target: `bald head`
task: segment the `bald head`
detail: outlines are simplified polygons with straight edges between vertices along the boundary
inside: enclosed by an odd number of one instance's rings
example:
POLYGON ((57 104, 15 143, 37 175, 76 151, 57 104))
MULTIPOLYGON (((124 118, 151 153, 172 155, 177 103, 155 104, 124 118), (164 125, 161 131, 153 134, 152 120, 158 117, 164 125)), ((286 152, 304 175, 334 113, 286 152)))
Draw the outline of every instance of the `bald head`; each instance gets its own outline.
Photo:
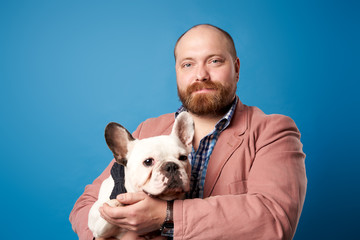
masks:
POLYGON ((205 37, 207 33, 211 33, 216 35, 219 37, 223 38, 224 42, 225 45, 226 43, 226 46, 234 61, 237 57, 237 55, 235 47, 234 42, 230 34, 220 28, 217 27, 209 24, 199 24, 201 25, 196 25, 191 28, 185 32, 185 33, 180 36, 175 45, 174 51, 175 61, 177 57, 177 48, 181 41, 192 37, 193 34, 204 34, 205 37))

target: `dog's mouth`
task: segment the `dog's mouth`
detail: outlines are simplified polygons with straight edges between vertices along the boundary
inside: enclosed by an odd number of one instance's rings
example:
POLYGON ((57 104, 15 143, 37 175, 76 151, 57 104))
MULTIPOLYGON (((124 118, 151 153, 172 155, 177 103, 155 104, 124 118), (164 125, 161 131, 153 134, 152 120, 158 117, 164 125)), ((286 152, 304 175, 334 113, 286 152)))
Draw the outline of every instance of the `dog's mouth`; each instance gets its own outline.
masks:
POLYGON ((185 195, 185 190, 184 192, 183 188, 178 188, 176 189, 167 189, 164 193, 159 195, 158 198, 169 201, 170 200, 178 199, 182 199, 185 195))
POLYGON ((173 177, 169 179, 168 179, 167 183, 164 184, 162 188, 163 189, 159 188, 156 189, 161 191, 157 191, 154 189, 142 189, 144 193, 148 194, 147 195, 165 200, 171 200, 181 198, 184 196, 185 192, 189 190, 187 186, 183 186, 183 183, 179 178, 173 177))
POLYGON ((151 197, 155 197, 164 200, 168 201, 170 200, 179 199, 183 197, 185 193, 184 189, 179 187, 180 188, 166 188, 162 193, 158 194, 155 195, 150 193, 143 189, 143 192, 150 196, 151 197))
POLYGON ((170 162, 161 166, 160 171, 153 171, 147 182, 142 186, 142 191, 148 195, 154 197, 159 198, 165 200, 171 200, 184 197, 185 192, 189 191, 189 181, 185 172, 178 168, 180 166, 174 163, 170 162))

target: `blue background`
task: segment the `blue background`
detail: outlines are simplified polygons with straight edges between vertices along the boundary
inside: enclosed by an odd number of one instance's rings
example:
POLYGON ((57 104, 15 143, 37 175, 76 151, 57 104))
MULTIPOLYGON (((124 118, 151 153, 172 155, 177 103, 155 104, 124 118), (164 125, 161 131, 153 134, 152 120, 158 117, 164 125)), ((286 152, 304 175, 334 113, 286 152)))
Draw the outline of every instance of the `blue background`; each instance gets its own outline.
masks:
POLYGON ((103 138, 104 127, 110 121, 117 121, 133 132, 139 123, 147 118, 176 110, 179 105, 176 90, 173 49, 176 40, 187 28, 200 23, 211 23, 227 30, 233 36, 241 63, 238 95, 245 104, 259 106, 265 113, 279 113, 292 116, 301 131, 306 159, 308 186, 306 200, 295 239, 355 239, 359 223, 360 206, 359 145, 359 5, 357 1, 230 1, 90 1, 9 1, 0 2, 0 96, 1 172, 0 176, 1 198, 1 239, 76 239, 68 219, 70 211, 86 185, 102 172, 112 157, 103 138))

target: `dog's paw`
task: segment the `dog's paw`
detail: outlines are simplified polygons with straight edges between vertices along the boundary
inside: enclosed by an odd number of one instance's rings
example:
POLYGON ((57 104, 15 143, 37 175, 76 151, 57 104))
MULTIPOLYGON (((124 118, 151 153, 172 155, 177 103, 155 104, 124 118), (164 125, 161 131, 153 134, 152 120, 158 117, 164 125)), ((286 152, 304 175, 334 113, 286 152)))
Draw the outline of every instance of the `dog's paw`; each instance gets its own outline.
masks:
POLYGON ((112 199, 106 202, 110 207, 118 207, 123 205, 115 199, 112 199))

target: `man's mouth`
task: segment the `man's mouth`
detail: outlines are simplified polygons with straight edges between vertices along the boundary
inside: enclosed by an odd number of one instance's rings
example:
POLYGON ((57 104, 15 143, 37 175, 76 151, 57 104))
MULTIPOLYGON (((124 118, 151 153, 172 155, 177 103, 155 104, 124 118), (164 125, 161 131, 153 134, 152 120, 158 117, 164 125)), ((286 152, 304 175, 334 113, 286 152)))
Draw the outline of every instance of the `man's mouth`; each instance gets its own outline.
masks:
POLYGON ((197 82, 188 87, 187 91, 191 94, 194 93, 203 93, 212 92, 218 90, 218 86, 215 83, 211 82, 201 83, 203 82, 197 82))
POLYGON ((211 88, 201 88, 203 89, 199 89, 192 92, 193 93, 203 93, 215 91, 217 89, 211 88))

